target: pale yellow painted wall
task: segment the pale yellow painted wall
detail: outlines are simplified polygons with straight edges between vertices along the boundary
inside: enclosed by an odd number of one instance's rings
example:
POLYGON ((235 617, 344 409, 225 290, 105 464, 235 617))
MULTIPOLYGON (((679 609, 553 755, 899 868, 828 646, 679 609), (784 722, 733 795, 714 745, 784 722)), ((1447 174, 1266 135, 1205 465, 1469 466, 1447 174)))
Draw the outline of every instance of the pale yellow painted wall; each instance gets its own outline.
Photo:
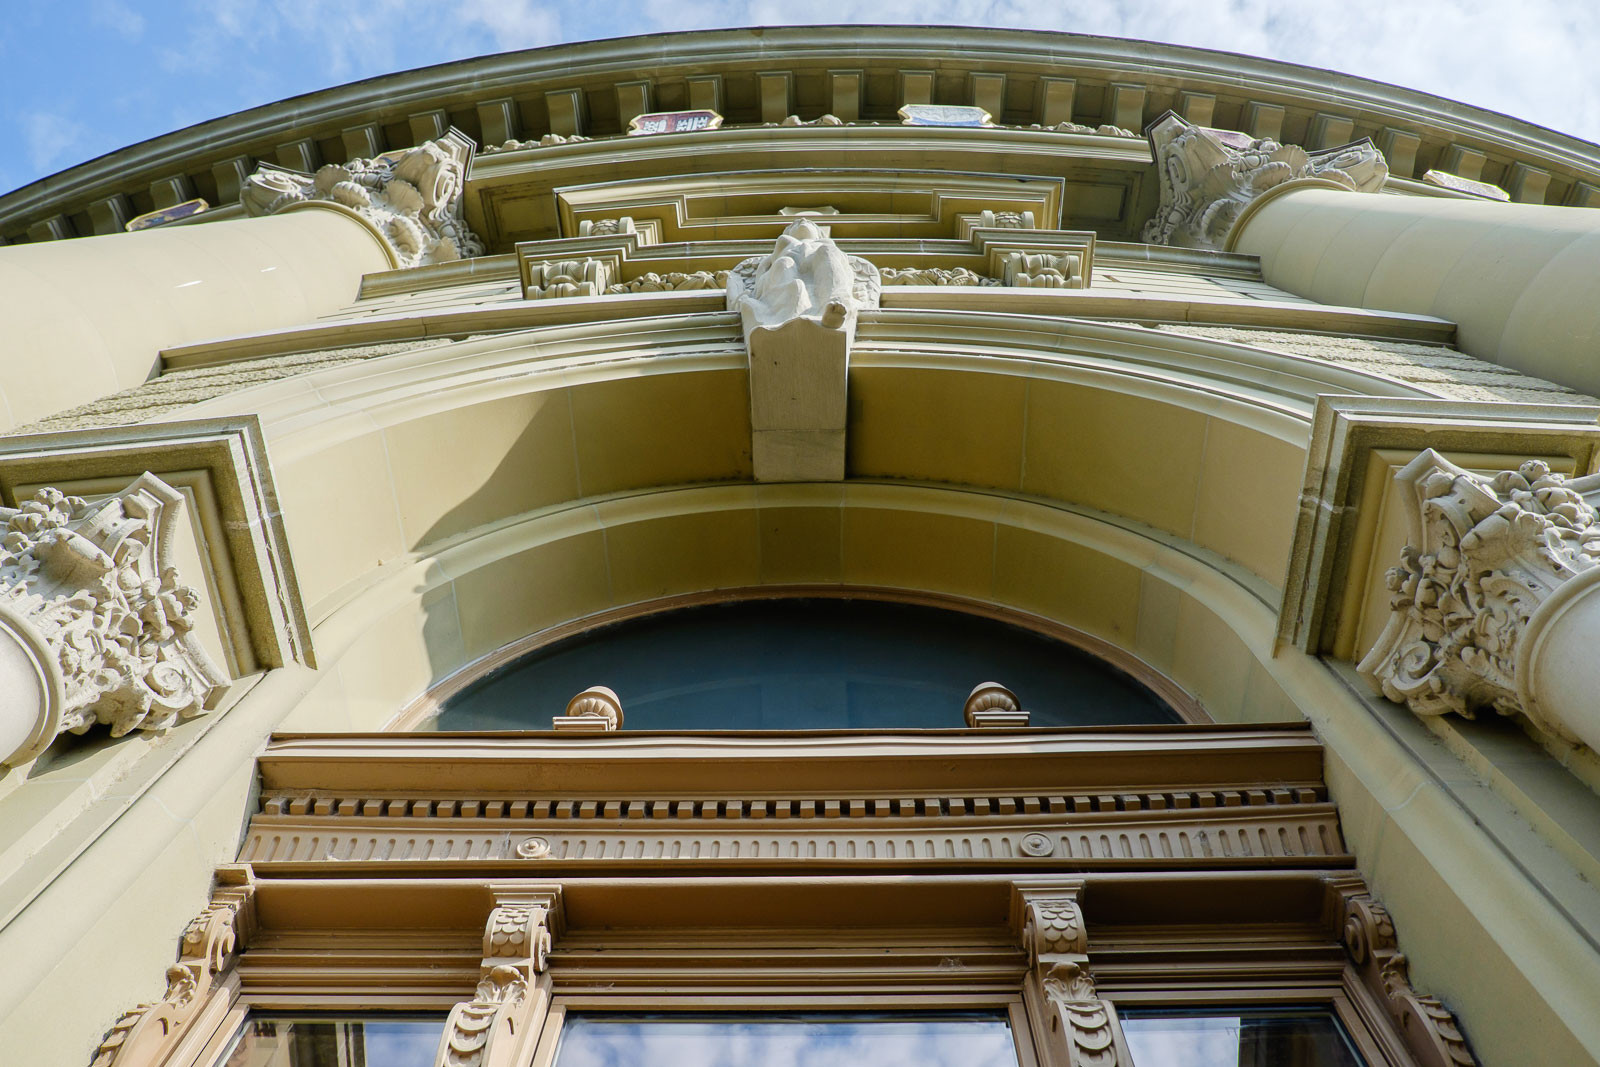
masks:
POLYGON ((326 209, 308 209, 272 216, 87 238, 0 247, 0 313, 6 324, 6 358, 0 368, 0 429, 23 424, 145 381, 158 368, 161 349, 178 344, 249 333, 308 322, 353 300, 364 273, 388 268, 391 261, 374 231, 350 215, 326 209))

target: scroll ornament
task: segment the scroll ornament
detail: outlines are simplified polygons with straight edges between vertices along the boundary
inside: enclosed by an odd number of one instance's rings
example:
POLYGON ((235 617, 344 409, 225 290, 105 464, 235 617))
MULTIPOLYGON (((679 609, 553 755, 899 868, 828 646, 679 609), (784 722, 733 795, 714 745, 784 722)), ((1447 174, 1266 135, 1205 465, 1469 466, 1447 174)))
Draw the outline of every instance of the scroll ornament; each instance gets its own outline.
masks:
POLYGON ((1426 717, 1451 712, 1472 718, 1479 710, 1528 715, 1537 727, 1575 743, 1579 739, 1560 720, 1540 714, 1523 696, 1517 666, 1518 649, 1537 607, 1571 578, 1600 564, 1600 518, 1581 490, 1598 488, 1551 472, 1547 464, 1533 460, 1487 479, 1472 474, 1429 449, 1400 472, 1396 479, 1408 488, 1413 532, 1399 564, 1387 572, 1391 614, 1382 635, 1357 668, 1387 697, 1426 717))
POLYGON ((133 1067, 160 1062, 174 1048, 243 943, 253 920, 254 879, 247 865, 228 865, 218 870, 219 886, 209 904, 186 928, 181 939, 179 961, 167 970, 167 989, 159 1000, 139 1005, 119 1018, 97 1048, 90 1067, 133 1067))
POLYGON ((43 719, 32 730, 31 740, 9 755, 0 750, 0 761, 14 765, 35 757, 64 731, 82 735, 97 723, 108 725, 114 737, 136 730, 160 731, 212 708, 226 691, 227 675, 212 662, 193 632, 200 594, 180 581, 172 560, 172 539, 184 499, 180 493, 148 472, 118 495, 91 504, 53 488, 42 489, 16 509, 0 507, 0 612, 27 630, 47 652, 59 681, 49 684, 43 719))
POLYGON ((547 969, 551 938, 548 927, 549 905, 537 904, 501 904, 492 911, 485 928, 483 970, 472 1000, 455 1005, 447 1021, 435 1062, 441 1067, 503 1067, 520 1061, 519 1052, 527 1046, 543 1001, 533 989, 538 977, 547 969))
POLYGON ((1476 1062, 1452 1014, 1437 997, 1417 994, 1410 984, 1407 958, 1398 951, 1394 925, 1385 907, 1363 892, 1344 896, 1343 939, 1348 952, 1371 988, 1379 994, 1422 1067, 1476 1067, 1476 1062))
POLYGON ((1025 910, 1024 941, 1049 1009, 1055 1013, 1050 1030, 1052 1037, 1060 1036, 1064 1043, 1062 1049, 1069 1067, 1117 1067, 1120 1062, 1117 1030, 1110 1006, 1100 998, 1088 969, 1086 928, 1076 899, 1065 897, 1030 899, 1025 910))
POLYGON ((252 216, 270 215, 295 205, 320 201, 344 205, 372 223, 404 268, 446 262, 482 255, 486 248, 465 223, 461 200, 473 147, 466 137, 453 129, 449 135, 406 151, 322 166, 314 176, 264 165, 248 178, 241 193, 241 206, 252 216))
POLYGON ((1252 201, 1270 189, 1295 179, 1320 178, 1356 192, 1379 192, 1389 173, 1384 157, 1368 139, 1333 148, 1310 152, 1300 147, 1196 126, 1168 111, 1147 130, 1160 181, 1160 203, 1155 216, 1145 226, 1142 237, 1146 242, 1171 246, 1221 250, 1235 221, 1252 201))

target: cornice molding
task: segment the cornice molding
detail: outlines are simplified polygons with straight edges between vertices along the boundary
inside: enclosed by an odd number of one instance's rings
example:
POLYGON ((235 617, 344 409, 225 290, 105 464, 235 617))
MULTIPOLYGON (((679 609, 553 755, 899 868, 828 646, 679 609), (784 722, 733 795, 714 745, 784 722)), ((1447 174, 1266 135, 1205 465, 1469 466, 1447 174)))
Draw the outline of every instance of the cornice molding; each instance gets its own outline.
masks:
POLYGON ((264 155, 291 130, 336 136, 344 127, 377 121, 405 121, 406 115, 454 106, 461 110, 518 91, 557 90, 584 79, 701 73, 708 70, 736 73, 792 66, 827 68, 848 54, 851 67, 877 62, 899 68, 935 55, 953 57, 980 71, 1127 81, 1221 94, 1247 93, 1265 102, 1358 117, 1362 125, 1417 127, 1434 142, 1467 141, 1543 166, 1565 168, 1592 182, 1600 173, 1600 148, 1538 126, 1427 94, 1365 79, 1234 54, 1119 39, 1046 32, 943 27, 838 27, 743 29, 643 36, 500 54, 370 79, 256 108, 145 141, 43 179, 0 198, 0 217, 10 228, 66 211, 75 211, 122 188, 140 188, 169 176, 175 167, 197 165, 254 151, 264 155))

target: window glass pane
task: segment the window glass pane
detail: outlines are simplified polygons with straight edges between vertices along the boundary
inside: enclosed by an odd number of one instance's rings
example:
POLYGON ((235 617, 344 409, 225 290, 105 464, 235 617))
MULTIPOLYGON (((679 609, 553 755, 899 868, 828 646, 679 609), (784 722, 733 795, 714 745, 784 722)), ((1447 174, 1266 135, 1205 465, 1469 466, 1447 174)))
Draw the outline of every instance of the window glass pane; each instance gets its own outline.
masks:
POLYGON ((1364 1067, 1340 1023, 1330 1011, 1316 1009, 1254 1010, 1197 1013, 1122 1011, 1120 1015, 1135 1067, 1364 1067))
POLYGON ((682 610, 605 627, 532 653, 453 698, 424 730, 547 729, 573 695, 595 684, 616 690, 624 708, 624 728, 722 730, 861 728, 958 728, 965 725, 961 708, 974 685, 994 679, 1013 690, 1037 727, 1178 722, 1177 716, 1139 682, 1092 656, 1034 632, 964 613, 878 601, 827 599, 740 602, 682 610))
POLYGON ((565 1017, 555 1067, 774 1067, 1017 1067, 1018 1060, 1007 1020, 999 1015, 851 1014, 846 1015, 746 1013, 719 1016, 661 1015, 650 1016, 570 1013, 565 1017))
POLYGON ((251 1015, 222 1063, 226 1067, 432 1067, 443 1029, 444 1017, 360 1016, 279 1016, 251 1015))

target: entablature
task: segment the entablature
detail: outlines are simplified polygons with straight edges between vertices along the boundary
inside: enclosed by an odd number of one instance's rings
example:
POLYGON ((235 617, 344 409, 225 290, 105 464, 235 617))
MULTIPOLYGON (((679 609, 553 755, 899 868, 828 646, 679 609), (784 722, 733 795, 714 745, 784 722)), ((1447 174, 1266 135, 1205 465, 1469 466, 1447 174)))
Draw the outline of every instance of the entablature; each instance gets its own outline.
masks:
MULTIPOLYGON (((237 200, 239 184, 259 160, 304 168, 410 146, 458 126, 483 144, 621 135, 632 117, 653 109, 710 108, 726 117, 724 132, 750 132, 767 139, 880 132, 875 126, 763 127, 797 113, 805 120, 832 113, 842 122, 895 121, 898 108, 907 103, 977 104, 1015 131, 1053 146, 1069 135, 1116 150, 1115 137, 1028 130, 1029 125, 1119 126, 1139 133, 1145 122, 1171 108, 1192 121, 1318 149, 1370 135, 1402 180, 1434 168, 1504 186, 1521 202, 1591 205, 1600 201, 1600 153, 1592 145, 1518 121, 1394 86, 1264 60, 1173 46, 1063 34, 969 28, 852 26, 773 28, 635 37, 497 55, 392 75, 240 113, 147 141, 56 175, 0 198, 0 237, 11 242, 115 231, 120 220, 197 195, 221 206, 237 200)), ((634 139, 690 155, 703 143, 698 134, 634 139)), ((585 145, 568 141, 528 152, 556 156, 585 145)), ((1142 142, 1125 139, 1124 150, 1148 152, 1142 142)))

